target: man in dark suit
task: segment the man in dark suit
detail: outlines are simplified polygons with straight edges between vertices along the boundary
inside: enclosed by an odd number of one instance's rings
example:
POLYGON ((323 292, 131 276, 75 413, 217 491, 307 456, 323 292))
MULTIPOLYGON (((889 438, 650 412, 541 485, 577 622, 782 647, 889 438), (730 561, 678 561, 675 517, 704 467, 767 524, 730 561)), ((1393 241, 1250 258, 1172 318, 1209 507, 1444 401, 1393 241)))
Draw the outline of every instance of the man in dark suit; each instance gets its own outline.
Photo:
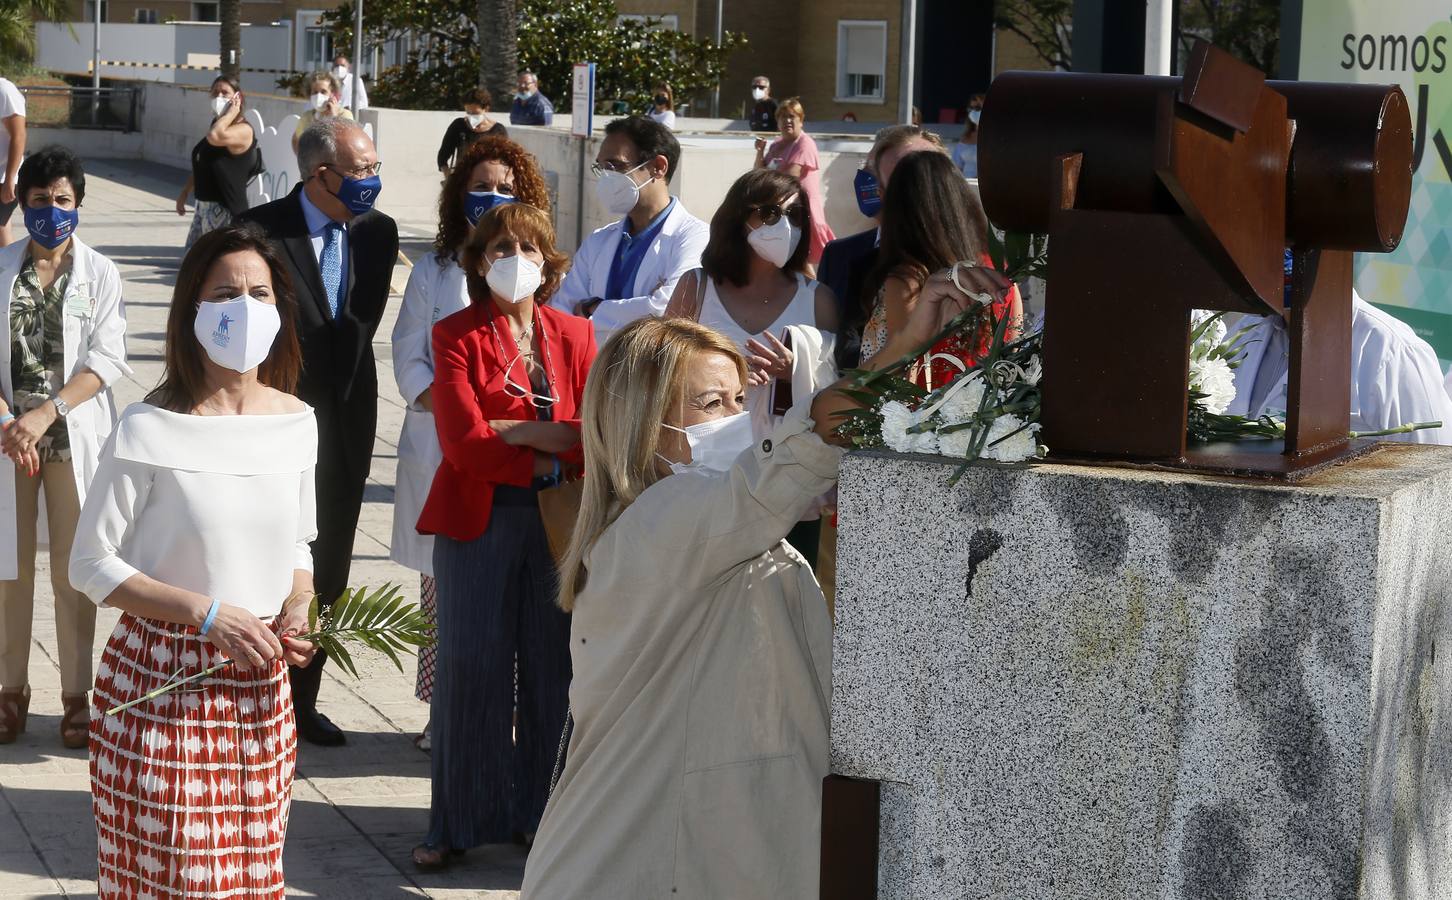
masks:
MULTIPOLYGON (((862 334, 875 296, 864 296, 870 291, 875 293, 876 285, 867 284, 877 264, 880 239, 880 226, 832 241, 825 248, 817 270, 817 280, 830 288, 838 300, 840 329, 836 345, 836 359, 840 370, 858 367, 862 334)), ((859 209, 867 217, 877 220, 881 197, 898 162, 908 154, 924 150, 946 152, 939 137, 915 125, 896 125, 882 129, 877 134, 864 168, 867 191, 861 183, 856 186, 859 209), (875 180, 875 191, 869 184, 875 180)))
MULTIPOLYGON (((330 604, 347 588, 355 535, 375 437, 377 414, 377 381, 372 342, 385 308, 398 249, 397 223, 371 208, 381 186, 378 177, 379 164, 373 142, 360 126, 349 120, 328 116, 306 129, 297 143, 301 185, 285 197, 248 211, 242 218, 262 225, 278 248, 289 271, 297 295, 303 370, 297 394, 314 409, 320 430, 316 473, 318 536, 312 546, 315 586, 322 604, 330 604)), ((320 650, 309 667, 290 670, 299 735, 315 745, 343 745, 344 733, 315 709, 325 654, 320 650)))

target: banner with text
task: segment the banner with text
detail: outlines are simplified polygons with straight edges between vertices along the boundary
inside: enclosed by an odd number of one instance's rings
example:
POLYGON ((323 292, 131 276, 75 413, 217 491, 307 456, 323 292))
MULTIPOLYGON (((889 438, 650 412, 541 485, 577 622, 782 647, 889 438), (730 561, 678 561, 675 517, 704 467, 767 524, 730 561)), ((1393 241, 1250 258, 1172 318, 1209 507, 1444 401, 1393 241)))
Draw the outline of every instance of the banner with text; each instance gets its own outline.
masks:
POLYGON ((1335 0, 1335 2, 1305 2, 1298 76, 1304 81, 1398 84, 1410 103, 1415 139, 1413 189, 1404 237, 1398 249, 1392 254, 1357 254, 1355 283, 1360 296, 1395 314, 1428 340, 1443 360, 1452 360, 1452 142, 1452 28, 1447 0, 1335 0))

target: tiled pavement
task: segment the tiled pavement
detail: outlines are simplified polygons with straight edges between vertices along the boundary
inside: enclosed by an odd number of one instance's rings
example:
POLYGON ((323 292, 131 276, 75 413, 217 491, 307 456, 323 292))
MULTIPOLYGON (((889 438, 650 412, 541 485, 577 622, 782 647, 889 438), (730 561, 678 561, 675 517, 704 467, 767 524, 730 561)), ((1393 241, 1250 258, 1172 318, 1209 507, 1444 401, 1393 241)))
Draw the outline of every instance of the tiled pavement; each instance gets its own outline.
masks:
MULTIPOLYGON (((425 897, 516 897, 525 859, 513 846, 475 850, 447 872, 427 876, 415 871, 408 856, 426 828, 430 792, 428 758, 410 743, 427 718, 427 707, 413 698, 413 671, 400 674, 378 654, 357 654, 361 678, 356 681, 329 668, 319 707, 349 734, 346 748, 301 747, 285 856, 289 895, 352 898, 425 897)), ((42 550, 30 678, 34 692, 28 731, 16 744, 0 747, 0 900, 25 897, 95 896, 95 841, 85 752, 62 749, 58 734, 60 706, 48 564, 42 550)), ((126 284, 129 354, 136 375, 116 389, 121 407, 140 398, 159 375, 166 310, 189 219, 176 217, 172 199, 186 173, 159 166, 129 161, 92 161, 87 164, 87 188, 78 235, 115 261, 126 284)), ((397 307, 394 302, 378 334, 380 413, 371 477, 359 526, 351 583, 359 585, 399 582, 416 599, 417 576, 388 561, 397 438, 404 408, 394 388, 388 339, 397 307)), ((405 256, 418 259, 434 230, 429 223, 401 223, 405 256)), ((119 614, 103 609, 97 624, 98 654, 119 614)), ((401 262, 394 276, 400 291, 408 270, 401 262)))

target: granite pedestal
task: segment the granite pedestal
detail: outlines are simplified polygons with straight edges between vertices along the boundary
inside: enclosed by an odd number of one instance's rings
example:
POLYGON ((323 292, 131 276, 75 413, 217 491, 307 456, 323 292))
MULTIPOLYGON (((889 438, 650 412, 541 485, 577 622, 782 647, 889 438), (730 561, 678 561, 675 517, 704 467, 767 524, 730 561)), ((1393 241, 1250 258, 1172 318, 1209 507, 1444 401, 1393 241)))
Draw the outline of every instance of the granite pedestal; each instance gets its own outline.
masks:
POLYGON ((883 454, 852 454, 842 470, 832 727, 832 772, 881 782, 879 897, 887 898, 1166 898, 1433 898, 1452 896, 1452 448, 1390 445, 1293 487, 1174 473, 1056 465, 1020 469, 974 467, 952 488, 948 461, 883 454))

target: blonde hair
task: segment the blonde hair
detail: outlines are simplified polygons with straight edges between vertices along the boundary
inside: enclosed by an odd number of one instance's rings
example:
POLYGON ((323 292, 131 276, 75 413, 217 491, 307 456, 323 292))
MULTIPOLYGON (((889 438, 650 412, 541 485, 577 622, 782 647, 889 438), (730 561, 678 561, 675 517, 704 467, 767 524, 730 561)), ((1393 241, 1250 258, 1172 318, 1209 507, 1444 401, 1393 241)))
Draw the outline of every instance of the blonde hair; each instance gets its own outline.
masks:
POLYGON ((798 97, 792 97, 779 102, 775 117, 779 120, 784 114, 789 113, 793 114, 805 125, 805 112, 803 106, 798 97))
POLYGON ((703 354, 723 354, 735 364, 744 386, 747 363, 734 342, 716 331, 687 319, 646 317, 633 322, 610 338, 594 361, 582 396, 581 427, 586 474, 579 512, 568 549, 560 563, 559 607, 570 613, 586 581, 584 559, 596 540, 634 500, 662 477, 656 466, 661 427, 668 413, 684 406, 686 386, 693 360, 703 354))

